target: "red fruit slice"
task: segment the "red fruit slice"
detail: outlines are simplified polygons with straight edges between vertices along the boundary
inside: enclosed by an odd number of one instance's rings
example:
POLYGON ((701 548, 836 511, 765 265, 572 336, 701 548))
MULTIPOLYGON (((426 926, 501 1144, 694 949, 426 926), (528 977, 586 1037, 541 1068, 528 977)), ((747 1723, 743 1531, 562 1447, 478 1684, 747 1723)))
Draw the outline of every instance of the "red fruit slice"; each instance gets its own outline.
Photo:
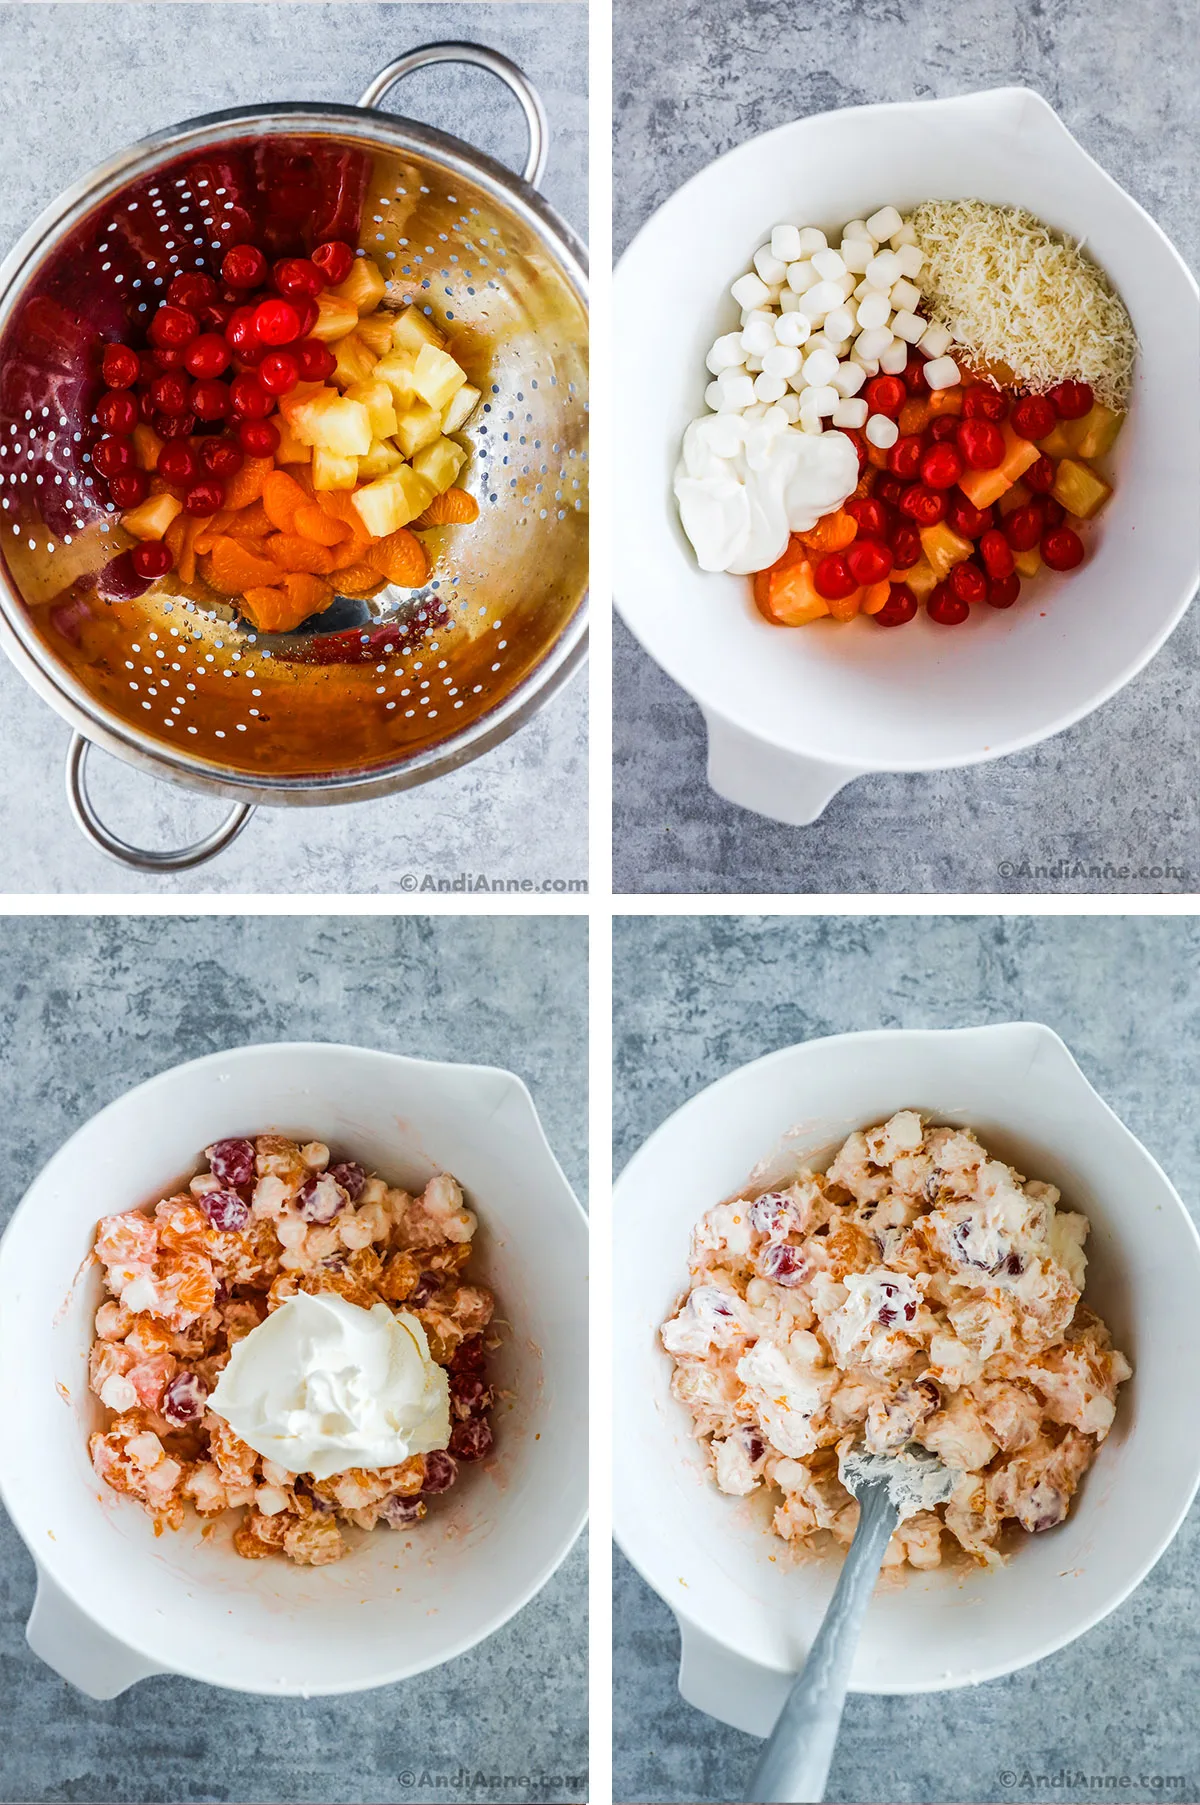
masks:
POLYGON ((1062 571, 1073 569, 1084 560, 1084 547, 1080 538, 1071 528, 1060 526, 1046 533, 1041 540, 1041 555, 1046 565, 1053 570, 1062 571))
POLYGON ((918 601, 913 591, 905 584, 892 583, 888 601, 873 617, 877 624, 884 627, 892 627, 905 624, 915 618, 918 611, 918 601))
POLYGON ((948 582, 941 582, 935 587, 928 600, 926 607, 929 617, 939 624, 950 626, 958 625, 967 619, 970 611, 969 604, 955 595, 948 582))

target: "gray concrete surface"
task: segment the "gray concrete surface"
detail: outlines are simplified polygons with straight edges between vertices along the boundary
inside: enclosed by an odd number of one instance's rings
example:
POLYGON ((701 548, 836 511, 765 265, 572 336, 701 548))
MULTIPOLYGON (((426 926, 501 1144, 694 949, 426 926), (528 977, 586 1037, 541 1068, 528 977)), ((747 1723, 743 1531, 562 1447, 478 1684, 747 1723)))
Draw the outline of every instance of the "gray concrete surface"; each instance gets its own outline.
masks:
MULTIPOLYGON (((1200 1024, 1200 924, 1192 918, 764 918, 618 919, 614 936, 615 1166, 619 1170, 653 1129, 697 1090, 762 1053, 815 1036, 879 1027, 943 1028, 1023 1018, 1043 1021, 1061 1035, 1098 1091, 1162 1164, 1194 1216, 1200 1214, 1200 1140, 1193 1103, 1200 1024)), ((1193 1706, 1200 1677, 1200 1510, 1193 1509, 1174 1543, 1131 1598, 1089 1634, 1032 1668, 970 1690, 915 1697, 856 1696, 848 1704, 826 1797, 831 1801, 934 1805, 1002 1800, 1193 1801, 1200 1797, 1200 1729, 1193 1706), (1023 1783, 1025 1771, 1052 1777, 1049 1788, 1023 1783), (1062 1774, 1094 1776, 1101 1784, 1063 1784, 1062 1774)), ((628 1802, 742 1799, 758 1742, 685 1706, 677 1694, 678 1636, 669 1610, 618 1555, 614 1617, 614 1798, 628 1802)))
MULTIPOLYGON (((346 1040, 425 1057, 504 1064, 527 1081, 554 1149, 578 1193, 586 1183, 586 924, 579 919, 9 918, 0 923, 0 1037, 20 1055, 0 1063, 0 1117, 6 1123, 0 1225, 52 1153, 78 1126, 115 1097, 166 1067, 227 1046, 284 1039, 346 1040)), ((502 1630, 465 1656, 401 1685, 343 1698, 279 1701, 220 1692, 180 1679, 152 1678, 108 1704, 86 1700, 32 1655, 23 1637, 33 1594, 33 1562, 0 1511, 0 1798, 10 1801, 378 1801, 583 1799, 586 1786, 564 1788, 554 1777, 586 1773, 586 1558, 580 1543, 545 1589, 502 1630)))
MULTIPOLYGON (((1075 728, 1025 753, 966 771, 862 778, 840 793, 817 826, 790 830, 718 800, 705 781, 705 734, 698 709, 646 656, 618 621, 614 648, 615 888, 629 892, 986 892, 1193 891, 1200 887, 1200 811, 1195 794, 1200 732, 1192 701, 1200 640, 1200 613, 1194 608, 1163 651, 1120 695, 1075 728), (1166 865, 1187 875, 1154 875, 1166 865)), ((1053 6, 1024 0, 697 0, 615 0, 614 249, 620 251, 653 210, 685 180, 729 148, 797 116, 871 102, 947 96, 1007 83, 1029 84, 1045 95, 1087 149, 1156 219, 1195 269, 1200 263, 1195 194, 1200 60, 1192 10, 1184 0, 1057 0, 1053 6)))
MULTIPOLYGON (((0 256, 57 193, 98 162, 149 131, 219 108, 298 98, 353 103, 377 71, 405 50, 438 38, 467 38, 502 50, 524 67, 543 93, 550 121, 551 151, 544 192, 586 239, 587 19, 585 6, 465 1, 461 4, 210 4, 0 5, 0 256)), ((61 776, 69 729, 0 658, 0 892, 388 892, 406 870, 452 877, 461 871, 530 879, 586 877, 586 680, 577 679, 524 731, 495 751, 433 785, 373 803, 325 810, 261 811, 236 846, 211 865, 170 879, 128 873, 85 844, 69 815, 61 776)), ((466 138, 518 169, 524 157, 524 122, 515 101, 486 73, 442 67, 414 76, 384 104, 466 138)), ((154 848, 183 844, 206 833, 221 817, 224 805, 164 786, 106 758, 94 759, 96 802, 118 834, 154 848)))

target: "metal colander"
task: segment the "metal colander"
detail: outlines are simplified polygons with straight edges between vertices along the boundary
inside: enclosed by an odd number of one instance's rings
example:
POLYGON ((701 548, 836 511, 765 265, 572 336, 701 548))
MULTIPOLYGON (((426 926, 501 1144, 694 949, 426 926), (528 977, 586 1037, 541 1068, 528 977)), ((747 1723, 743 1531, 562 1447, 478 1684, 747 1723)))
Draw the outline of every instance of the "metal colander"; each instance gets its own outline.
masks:
POLYGON ((537 94, 513 63, 477 45, 439 44, 412 51, 381 72, 356 107, 296 104, 218 113, 146 139, 93 172, 43 214, 0 271, 0 638, 19 670, 74 727, 67 784, 77 819, 106 852, 142 869, 182 869, 211 856, 238 833, 255 804, 331 804, 405 788, 463 764, 514 730, 564 682, 584 656, 587 558, 586 463, 587 314, 583 250, 535 191, 545 163, 545 118, 537 94), (138 342, 171 277, 193 267, 215 273, 228 245, 253 238, 272 255, 293 254, 328 236, 355 238, 388 275, 388 307, 415 303, 429 310, 484 399, 461 436, 472 452, 460 481, 479 501, 479 520, 427 534, 432 577, 420 592, 389 587, 369 601, 344 597, 292 634, 265 635, 243 623, 226 597, 172 576, 133 596, 113 560, 130 542, 90 474, 100 347, 117 339, 138 342), (521 179, 457 139, 373 109, 393 83, 417 68, 436 61, 469 61, 501 77, 521 101, 530 129, 530 154, 521 179), (88 740, 165 778, 238 801, 231 818, 204 842, 176 853, 144 853, 115 838, 94 816, 83 777, 88 740))

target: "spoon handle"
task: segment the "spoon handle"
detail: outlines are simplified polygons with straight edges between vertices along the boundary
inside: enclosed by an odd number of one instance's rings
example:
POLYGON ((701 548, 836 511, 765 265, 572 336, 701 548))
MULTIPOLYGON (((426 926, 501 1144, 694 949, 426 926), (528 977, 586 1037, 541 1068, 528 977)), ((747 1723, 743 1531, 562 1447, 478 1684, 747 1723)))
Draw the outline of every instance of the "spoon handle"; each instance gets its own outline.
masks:
POLYGON ((884 1482, 864 1485, 858 1494, 860 1509, 858 1525, 827 1614, 757 1764, 746 1798, 758 1805, 779 1801, 790 1805, 816 1805, 822 1800, 845 1703, 847 1685, 863 1621, 898 1514, 884 1482))

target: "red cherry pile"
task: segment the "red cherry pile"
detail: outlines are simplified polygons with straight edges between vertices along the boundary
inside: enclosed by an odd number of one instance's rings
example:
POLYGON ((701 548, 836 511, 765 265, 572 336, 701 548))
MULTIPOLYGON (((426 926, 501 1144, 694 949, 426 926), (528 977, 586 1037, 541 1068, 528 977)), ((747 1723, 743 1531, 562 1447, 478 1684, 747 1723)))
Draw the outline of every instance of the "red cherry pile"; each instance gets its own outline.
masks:
MULTIPOLYGON (((1055 480, 1054 462, 1045 454, 1021 477, 1033 499, 1001 515, 996 507, 977 508, 958 485, 969 470, 993 470, 1004 462, 1005 443, 1000 424, 1007 419, 1016 435, 1035 443, 1049 435, 1058 421, 1083 418, 1094 404, 1088 384, 1064 381, 1044 395, 1019 395, 982 381, 963 388, 961 414, 937 414, 921 431, 903 434, 885 454, 869 446, 861 431, 846 431, 859 450, 860 474, 869 469, 870 495, 846 502, 846 511, 857 521, 858 535, 845 551, 830 552, 819 560, 813 572, 814 588, 828 600, 848 597, 857 587, 893 578, 888 602, 872 618, 882 627, 903 625, 919 613, 918 599, 901 577, 923 556, 919 530, 945 520, 954 532, 975 546, 975 554, 957 564, 926 600, 927 615, 941 625, 960 625, 979 601, 999 610, 1013 606, 1021 591, 1013 554, 1038 547, 1046 567, 1061 572, 1077 567, 1085 555, 1081 539, 1065 522, 1064 508, 1050 493, 1055 480)), ((913 351, 902 377, 881 375, 866 383, 863 393, 871 411, 900 421, 905 403, 928 397, 923 354, 913 351)))
MULTIPOLYGON (((104 346, 100 372, 106 387, 94 410, 101 434, 91 448, 92 466, 119 510, 133 509, 151 493, 151 474, 139 466, 132 434, 139 423, 148 424, 163 442, 155 473, 191 515, 207 518, 224 506, 225 485, 247 458, 273 457, 281 441, 269 419, 280 399, 302 381, 325 381, 334 371, 336 359, 326 344, 308 336, 318 319, 318 295, 346 279, 356 261, 353 246, 333 239, 316 247, 309 257, 286 257, 270 265, 259 247, 246 243, 227 250, 220 266, 221 282, 201 271, 176 275, 148 325, 146 346, 140 351, 119 342, 104 346)), ((140 577, 153 580, 172 569, 173 556, 162 542, 146 542, 131 551, 132 564, 140 577)))

